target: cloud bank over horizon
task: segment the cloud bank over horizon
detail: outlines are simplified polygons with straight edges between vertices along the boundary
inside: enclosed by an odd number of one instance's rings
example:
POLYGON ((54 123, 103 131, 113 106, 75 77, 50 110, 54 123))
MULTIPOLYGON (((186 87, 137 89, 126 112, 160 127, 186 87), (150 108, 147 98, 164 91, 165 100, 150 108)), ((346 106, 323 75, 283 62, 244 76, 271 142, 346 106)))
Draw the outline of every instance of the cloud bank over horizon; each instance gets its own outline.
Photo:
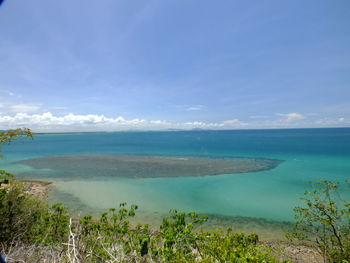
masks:
POLYGON ((5 115, 0 115, 0 129, 13 129, 17 127, 28 127, 37 132, 55 132, 59 131, 63 132, 76 131, 116 131, 139 130, 160 130, 179 129, 183 130, 200 129, 224 129, 241 128, 247 125, 246 124, 236 119, 234 120, 227 120, 217 123, 211 123, 199 121, 187 122, 171 122, 164 120, 147 120, 139 118, 131 119, 126 119, 121 116, 110 118, 103 115, 88 114, 84 115, 79 115, 70 113, 62 116, 53 115, 50 111, 40 114, 17 113, 13 116, 5 115))
POLYGON ((113 118, 104 115, 90 114, 82 115, 70 113, 65 115, 58 116, 50 112, 46 112, 39 114, 32 114, 20 112, 13 115, 4 115, 0 114, 0 130, 14 129, 20 127, 26 127, 31 129, 35 132, 78 132, 111 131, 126 131, 175 130, 191 130, 195 129, 212 130, 245 129, 289 128, 307 128, 330 127, 345 127, 350 126, 350 121, 344 118, 332 119, 327 119, 309 120, 305 122, 306 117, 299 113, 275 114, 281 117, 275 119, 255 120, 247 122, 236 119, 225 120, 218 122, 191 121, 189 122, 173 122, 166 120, 148 120, 140 118, 128 119, 121 116, 113 118))

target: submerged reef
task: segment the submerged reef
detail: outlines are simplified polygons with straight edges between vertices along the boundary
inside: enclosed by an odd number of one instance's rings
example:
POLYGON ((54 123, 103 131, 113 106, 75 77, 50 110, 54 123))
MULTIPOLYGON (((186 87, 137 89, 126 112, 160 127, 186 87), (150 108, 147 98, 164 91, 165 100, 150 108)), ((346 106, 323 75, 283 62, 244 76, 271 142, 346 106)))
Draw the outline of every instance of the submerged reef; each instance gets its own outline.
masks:
MULTIPOLYGON (((253 172, 271 169, 278 165, 283 161, 274 159, 248 158, 242 158, 224 157, 220 158, 179 156, 157 156, 135 155, 92 154, 84 155, 69 155, 34 158, 20 161, 19 164, 23 164, 34 168, 31 173, 37 169, 47 171, 46 176, 51 177, 61 176, 85 178, 101 176, 140 178, 171 177, 188 176, 204 176, 253 172)), ((27 176, 24 172, 21 176, 27 176)))

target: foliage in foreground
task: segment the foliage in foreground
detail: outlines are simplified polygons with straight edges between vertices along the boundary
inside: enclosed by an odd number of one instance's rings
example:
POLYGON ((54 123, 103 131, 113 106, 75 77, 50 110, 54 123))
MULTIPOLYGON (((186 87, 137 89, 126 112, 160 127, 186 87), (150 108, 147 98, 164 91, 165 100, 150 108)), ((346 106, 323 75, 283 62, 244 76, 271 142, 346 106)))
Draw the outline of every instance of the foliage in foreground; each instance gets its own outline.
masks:
MULTIPOLYGON (((30 138, 34 137, 30 129, 24 128, 23 129, 19 128, 18 129, 5 131, 0 131, 0 158, 2 157, 1 152, 1 146, 4 144, 10 144, 11 141, 21 138, 30 138)), ((7 184, 13 179, 13 175, 4 170, 0 170, 0 188, 2 184, 7 184)))
POLYGON ((49 208, 43 203, 23 191, 23 185, 15 181, 9 188, 1 189, 0 198, 0 242, 5 251, 14 251, 14 247, 20 243, 33 253, 24 260, 28 262, 38 262, 39 257, 51 257, 50 262, 65 262, 279 262, 269 254, 268 250, 258 243, 258 236, 254 234, 250 235, 221 230, 209 231, 199 230, 199 226, 207 219, 195 213, 184 213, 173 210, 167 218, 165 218, 157 231, 152 231, 149 226, 140 224, 135 227, 130 226, 129 219, 134 216, 138 206, 133 205, 128 208, 125 203, 120 204, 119 209, 111 209, 107 212, 102 214, 100 218, 95 220, 89 215, 79 219, 73 219, 61 205, 57 204, 49 208))
MULTIPOLYGON (((304 197, 300 198, 306 206, 294 208, 296 221, 295 227, 295 231, 289 234, 288 237, 303 240, 315 242, 322 254, 326 262, 350 262, 350 202, 341 198, 339 192, 339 183, 321 179, 315 183, 311 183, 313 187, 313 191, 306 191, 304 197)), ((350 186, 350 181, 345 181, 344 185, 350 186)))

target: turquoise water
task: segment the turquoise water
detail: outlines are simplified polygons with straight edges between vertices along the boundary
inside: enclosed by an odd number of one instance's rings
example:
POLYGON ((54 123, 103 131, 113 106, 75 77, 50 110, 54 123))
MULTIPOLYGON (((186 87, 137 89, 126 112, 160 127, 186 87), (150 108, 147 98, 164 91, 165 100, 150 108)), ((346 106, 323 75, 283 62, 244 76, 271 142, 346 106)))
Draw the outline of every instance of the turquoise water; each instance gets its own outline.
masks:
POLYGON ((339 181, 350 178, 350 128, 340 129, 313 129, 267 130, 215 131, 142 132, 97 133, 75 134, 40 135, 31 140, 23 140, 3 147, 4 157, 0 165, 20 176, 31 174, 34 179, 55 180, 54 190, 50 197, 52 201, 64 201, 75 211, 99 211, 104 208, 115 207, 122 201, 140 205, 140 215, 150 220, 166 213, 173 208, 180 210, 191 211, 223 217, 241 217, 260 218, 279 221, 291 221, 293 217, 292 207, 298 204, 298 199, 308 186, 308 181, 322 178, 339 181), (83 175, 60 178, 56 176, 55 169, 38 169, 22 164, 18 164, 14 162, 37 157, 80 154, 136 154, 141 155, 227 157, 270 158, 284 161, 274 169, 257 172, 195 177, 151 178, 132 178, 114 177, 96 174, 85 179, 83 175))

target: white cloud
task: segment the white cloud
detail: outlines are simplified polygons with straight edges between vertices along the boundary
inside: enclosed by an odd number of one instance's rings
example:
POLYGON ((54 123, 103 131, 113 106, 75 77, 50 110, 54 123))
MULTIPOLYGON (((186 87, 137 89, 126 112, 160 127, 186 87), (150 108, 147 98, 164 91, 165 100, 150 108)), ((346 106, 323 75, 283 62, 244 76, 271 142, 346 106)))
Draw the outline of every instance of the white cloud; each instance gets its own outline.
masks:
POLYGON ((219 122, 205 122, 201 121, 179 122, 173 122, 165 120, 148 120, 139 118, 131 119, 126 119, 120 116, 114 118, 110 118, 103 115, 90 114, 82 115, 72 113, 64 115, 55 115, 50 112, 39 114, 32 114, 23 112, 12 115, 0 115, 0 130, 8 129, 12 129, 20 127, 27 127, 36 132, 61 132, 84 131, 114 131, 137 130, 157 130, 180 129, 186 130, 197 129, 211 129, 215 130, 230 129, 242 129, 246 128, 253 129, 280 128, 301 128, 324 127, 343 127, 350 126, 350 122, 348 118, 341 117, 335 118, 309 119, 305 120, 303 115, 296 113, 278 114, 284 118, 275 119, 251 121, 249 123, 241 121, 237 119, 230 119, 219 122))
POLYGON ((305 118, 302 114, 298 113, 294 113, 296 112, 292 113, 282 114, 278 113, 277 115, 284 117, 286 121, 294 121, 301 120, 305 118))
POLYGON ((136 118, 128 120, 123 118, 124 117, 109 118, 103 115, 87 114, 89 115, 79 115, 71 113, 61 116, 57 116, 49 112, 41 114, 18 113, 13 116, 0 116, 0 129, 10 129, 20 127, 27 127, 32 129, 35 131, 108 131, 131 130, 156 130, 179 129, 192 129, 196 128, 205 129, 213 129, 238 128, 245 125, 245 124, 236 119, 223 121, 218 123, 210 123, 198 121, 180 123, 176 123, 163 120, 148 120, 136 118))
POLYGON ((15 104, 17 105, 12 105, 9 107, 10 111, 18 113, 21 113, 34 112, 40 109, 40 107, 36 105, 28 104, 15 104))
POLYGON ((63 107, 60 106, 56 107, 52 107, 49 109, 58 110, 66 110, 69 108, 67 107, 63 107))
POLYGON ((0 94, 4 94, 10 96, 14 96, 16 95, 12 92, 7 90, 0 90, 0 94))
POLYGON ((192 105, 194 106, 187 107, 186 110, 189 111, 197 111, 205 109, 204 108, 204 106, 202 105, 192 105))
POLYGON ((240 123, 238 119, 233 119, 231 120, 226 120, 221 123, 224 125, 234 125, 240 123))
POLYGON ((327 117, 320 119, 314 122, 319 126, 324 127, 350 127, 350 122, 348 118, 341 117, 339 118, 325 118, 327 117))
POLYGON ((248 117, 251 119, 265 119, 269 117, 270 116, 264 115, 253 115, 248 117))
POLYGON ((1 110, 0 114, 5 114, 24 113, 32 113, 37 112, 40 108, 40 106, 39 105, 31 104, 17 104, 5 102, 6 103, 0 103, 0 110, 1 110))

